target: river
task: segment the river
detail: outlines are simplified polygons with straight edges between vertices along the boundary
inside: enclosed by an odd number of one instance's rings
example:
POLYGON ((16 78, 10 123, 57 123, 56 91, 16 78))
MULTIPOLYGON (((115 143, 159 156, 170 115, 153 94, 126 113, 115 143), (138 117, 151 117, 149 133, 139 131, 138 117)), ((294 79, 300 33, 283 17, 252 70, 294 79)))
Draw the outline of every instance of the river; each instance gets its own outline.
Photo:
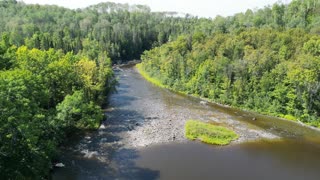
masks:
POLYGON ((61 155, 59 159, 66 167, 54 169, 52 176, 53 180, 112 179, 144 179, 148 180, 159 179, 187 180, 196 179, 235 179, 258 180, 265 179, 316 180, 320 179, 319 163, 320 159, 320 131, 306 127, 297 123, 221 106, 213 104, 202 104, 199 99, 177 94, 157 87, 145 81, 133 67, 118 69, 116 73, 119 79, 118 92, 110 96, 108 109, 104 109, 108 117, 99 130, 74 137, 66 145, 61 148, 61 155), (194 141, 189 141, 184 138, 183 124, 189 119, 196 119, 229 127, 240 135, 240 139, 227 146, 213 146, 194 141), (258 119, 253 122, 252 117, 258 119))

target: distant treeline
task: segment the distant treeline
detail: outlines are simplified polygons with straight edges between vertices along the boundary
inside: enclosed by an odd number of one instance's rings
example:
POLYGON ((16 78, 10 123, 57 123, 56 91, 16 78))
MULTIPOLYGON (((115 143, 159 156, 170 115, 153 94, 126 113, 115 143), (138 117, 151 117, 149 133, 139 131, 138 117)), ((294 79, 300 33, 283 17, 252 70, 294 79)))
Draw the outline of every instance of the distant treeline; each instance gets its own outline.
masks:
POLYGON ((139 5, 131 6, 122 4, 108 3, 102 3, 82 9, 72 10, 56 6, 29 5, 13 0, 5 0, 0 2, 0 35, 8 31, 10 43, 18 46, 25 45, 29 48, 35 48, 43 50, 48 50, 49 48, 62 49, 64 53, 72 51, 76 54, 81 51, 85 51, 92 59, 101 51, 106 51, 113 62, 135 59, 139 58, 142 52, 175 39, 181 34, 190 34, 199 31, 209 35, 213 32, 219 32, 226 33, 244 31, 245 29, 254 27, 261 28, 269 27, 280 30, 292 28, 300 28, 312 33, 320 33, 319 0, 294 0, 289 5, 279 4, 252 11, 248 9, 245 13, 241 13, 228 17, 224 17, 218 16, 213 19, 207 19, 195 17, 187 14, 183 17, 177 17, 178 13, 157 13, 151 12, 149 7, 139 5))
POLYGON ((34 48, 44 50, 48 50, 49 48, 60 49, 65 53, 73 51, 76 54, 84 51, 92 59, 96 57, 98 52, 106 51, 114 63, 134 59, 139 59, 142 52, 155 46, 161 45, 183 33, 191 33, 196 29, 202 30, 204 27, 208 34, 213 30, 209 25, 213 25, 211 20, 195 18, 187 15, 186 17, 176 17, 178 13, 155 13, 151 12, 149 7, 138 5, 132 6, 121 4, 109 3, 102 3, 83 9, 72 10, 56 6, 28 5, 12 0, 0 1, 0 34, 7 32, 10 43, 17 46, 26 45, 29 49, 34 48))

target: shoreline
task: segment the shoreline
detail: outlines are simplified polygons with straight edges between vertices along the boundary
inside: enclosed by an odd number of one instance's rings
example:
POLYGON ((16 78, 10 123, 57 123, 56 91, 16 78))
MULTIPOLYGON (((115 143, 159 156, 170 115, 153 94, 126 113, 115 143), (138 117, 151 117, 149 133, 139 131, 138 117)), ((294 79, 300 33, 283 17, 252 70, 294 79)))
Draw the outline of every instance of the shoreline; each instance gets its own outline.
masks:
POLYGON ((157 86, 161 88, 167 89, 173 92, 174 93, 181 94, 189 97, 196 98, 202 101, 205 101, 205 103, 209 103, 213 105, 218 106, 225 108, 233 109, 234 110, 238 110, 254 114, 259 115, 266 116, 272 118, 277 118, 280 120, 291 122, 293 122, 304 127, 320 132, 320 127, 316 127, 305 123, 297 119, 295 120, 291 120, 278 116, 271 115, 267 113, 263 112, 259 112, 251 110, 245 109, 241 109, 243 108, 228 105, 222 104, 215 102, 214 101, 207 98, 202 97, 197 95, 189 94, 182 92, 176 91, 171 88, 166 86, 166 85, 161 84, 161 82, 154 78, 153 78, 147 74, 148 73, 144 71, 141 66, 139 62, 135 67, 141 76, 148 81, 157 86))
MULTIPOLYGON (((129 130, 123 134, 122 143, 126 148, 140 148, 147 147, 151 145, 175 142, 186 142, 190 141, 185 136, 185 122, 190 119, 194 119, 196 112, 190 112, 190 109, 183 107, 176 107, 173 109, 169 109, 157 100, 151 99, 138 105, 143 107, 148 110, 149 115, 143 120, 145 122, 135 121, 133 123, 133 127, 129 127, 129 130)), ((239 135, 238 139, 231 142, 230 145, 262 139, 279 139, 280 137, 257 127, 253 128, 248 126, 248 124, 232 119, 228 114, 212 112, 207 108, 211 108, 209 104, 204 105, 200 103, 194 105, 204 109, 203 113, 208 113, 207 118, 200 117, 204 114, 197 114, 198 118, 197 119, 203 122, 216 123, 226 127, 230 127, 239 135), (216 116, 222 116, 217 118, 216 116)), ((137 71, 141 77, 141 74, 137 69, 137 68, 132 68, 133 71, 137 71)), ((175 94, 180 94, 170 90, 170 91, 175 94)), ((145 81, 148 83, 151 81, 145 81)))

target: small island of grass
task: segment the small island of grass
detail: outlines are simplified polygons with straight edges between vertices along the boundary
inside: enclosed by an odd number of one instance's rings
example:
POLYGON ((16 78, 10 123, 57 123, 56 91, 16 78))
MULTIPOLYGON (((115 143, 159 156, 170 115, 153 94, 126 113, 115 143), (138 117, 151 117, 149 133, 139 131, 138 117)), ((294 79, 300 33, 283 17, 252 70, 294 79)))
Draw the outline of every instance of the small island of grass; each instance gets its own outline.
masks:
POLYGON ((219 145, 226 145, 230 143, 231 141, 235 140, 239 137, 238 136, 235 132, 224 127, 214 125, 194 120, 188 120, 185 125, 185 135, 188 139, 193 140, 198 139, 205 143, 219 145))

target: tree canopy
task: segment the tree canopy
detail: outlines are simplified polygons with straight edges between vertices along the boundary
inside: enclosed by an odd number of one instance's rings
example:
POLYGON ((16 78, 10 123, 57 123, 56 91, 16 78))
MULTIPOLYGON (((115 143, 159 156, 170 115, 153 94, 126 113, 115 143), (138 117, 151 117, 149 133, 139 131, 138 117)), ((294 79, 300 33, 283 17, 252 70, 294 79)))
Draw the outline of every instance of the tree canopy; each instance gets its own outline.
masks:
POLYGON ((297 119, 311 125, 320 126, 320 70, 319 42, 320 38, 319 25, 319 19, 320 5, 318 1, 310 0, 294 0, 289 5, 278 4, 253 11, 249 10, 226 18, 218 16, 213 21, 213 33, 209 35, 202 32, 197 32, 180 36, 175 40, 146 52, 142 55, 142 69, 165 85, 175 90, 207 98, 215 102, 291 119, 297 119))
POLYGON ((109 2, 90 6, 86 8, 73 10, 51 5, 30 5, 14 0, 1 0, 0 5, 0 160, 0 177, 6 179, 42 179, 47 176, 58 145, 68 133, 75 129, 96 129, 103 118, 100 106, 105 102, 107 94, 113 90, 116 84, 111 64, 142 58, 142 69, 149 75, 175 90, 207 98, 216 102, 292 119, 297 119, 317 127, 320 123, 320 0, 294 0, 288 4, 279 3, 256 10, 250 10, 227 17, 218 16, 212 20, 188 15, 182 17, 174 12, 151 12, 149 6, 118 4, 109 2))
POLYGON ((18 47, 12 46, 6 46, 6 36, 3 36, 1 43, 2 56, 2 66, 0 72, 0 158, 0 176, 5 179, 23 179, 27 178, 38 179, 47 175, 51 166, 51 160, 55 154, 57 145, 61 142, 66 135, 74 129, 93 129, 99 126, 103 116, 100 106, 108 93, 114 86, 114 79, 110 60, 104 53, 100 54, 98 60, 90 60, 86 56, 69 53, 65 54, 61 51, 57 51, 53 49, 45 50, 33 49, 29 49, 25 46, 18 47))

